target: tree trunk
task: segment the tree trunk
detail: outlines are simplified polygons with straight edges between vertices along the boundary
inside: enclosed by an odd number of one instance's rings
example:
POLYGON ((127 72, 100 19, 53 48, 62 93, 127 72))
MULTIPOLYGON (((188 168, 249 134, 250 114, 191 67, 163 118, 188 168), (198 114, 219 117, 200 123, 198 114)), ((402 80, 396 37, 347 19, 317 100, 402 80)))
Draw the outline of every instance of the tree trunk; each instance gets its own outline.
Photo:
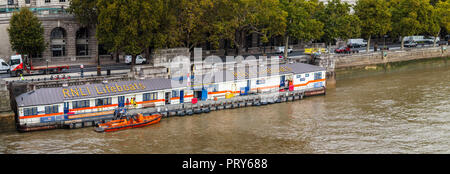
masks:
POLYGON ((263 54, 266 54, 266 49, 267 43, 264 43, 263 50, 263 54))
POLYGON ((134 72, 134 68, 136 63, 136 59, 137 55, 136 54, 132 54, 131 70, 131 72, 134 72))
POLYGON ((368 54, 370 50, 370 48, 371 36, 368 37, 367 47, 366 50, 368 54))
POLYGON ((332 43, 331 41, 329 42, 328 53, 331 53, 331 49, 332 43))
POLYGON ((33 54, 28 54, 27 59, 27 65, 29 65, 31 69, 31 64, 32 66, 31 62, 32 56, 31 55, 33 54))
POLYGON ((150 54, 150 49, 148 46, 144 51, 146 57, 145 57, 147 61, 147 62, 144 63, 149 63, 150 61, 150 56, 151 52, 150 54))
POLYGON ((434 42, 433 47, 434 47, 438 46, 436 45, 437 41, 437 38, 440 34, 440 29, 436 36, 434 36, 434 42))
POLYGON ((99 46, 97 43, 96 50, 97 64, 97 76, 101 76, 101 66, 100 63, 101 65, 100 61, 99 50, 99 46))
POLYGON ((404 50, 404 38, 405 37, 401 36, 401 50, 404 50))
POLYGON ((289 41, 289 35, 286 35, 285 38, 285 42, 284 55, 283 59, 287 62, 288 53, 289 41))
POLYGON ((225 48, 224 55, 227 56, 228 56, 228 40, 224 40, 224 50, 225 48))
POLYGON ((119 56, 119 51, 115 51, 116 64, 117 63, 121 62, 120 61, 119 56))

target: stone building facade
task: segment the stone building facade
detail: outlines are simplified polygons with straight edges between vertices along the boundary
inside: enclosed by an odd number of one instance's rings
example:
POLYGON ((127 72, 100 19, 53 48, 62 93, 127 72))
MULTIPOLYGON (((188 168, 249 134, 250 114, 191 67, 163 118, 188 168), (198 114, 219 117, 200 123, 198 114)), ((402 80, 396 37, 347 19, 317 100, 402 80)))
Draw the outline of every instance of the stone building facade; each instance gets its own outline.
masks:
POLYGON ((97 42, 95 38, 95 29, 91 28, 87 28, 80 25, 73 16, 67 15, 61 15, 57 16, 51 16, 41 17, 40 19, 44 28, 44 35, 45 41, 48 45, 46 50, 42 54, 42 61, 48 60, 53 63, 64 62, 96 62, 97 48, 97 42))
POLYGON ((61 8, 61 6, 66 7, 68 7, 70 3, 70 0, 0 0, 0 8, 18 8, 23 7, 38 8, 42 8, 46 7, 47 8, 56 7, 61 8))
POLYGON ((40 64, 45 63, 47 59, 50 64, 91 62, 95 63, 97 60, 97 41, 95 37, 95 28, 87 28, 80 25, 76 20, 74 16, 67 13, 65 9, 69 7, 69 0, 0 0, 0 13, 0 34, 1 38, 0 45, 0 58, 8 60, 10 55, 16 54, 10 47, 7 29, 9 26, 9 21, 13 11, 17 11, 20 7, 28 7, 32 10, 42 23, 44 30, 44 38, 48 48, 40 55, 34 55, 33 64, 40 64))

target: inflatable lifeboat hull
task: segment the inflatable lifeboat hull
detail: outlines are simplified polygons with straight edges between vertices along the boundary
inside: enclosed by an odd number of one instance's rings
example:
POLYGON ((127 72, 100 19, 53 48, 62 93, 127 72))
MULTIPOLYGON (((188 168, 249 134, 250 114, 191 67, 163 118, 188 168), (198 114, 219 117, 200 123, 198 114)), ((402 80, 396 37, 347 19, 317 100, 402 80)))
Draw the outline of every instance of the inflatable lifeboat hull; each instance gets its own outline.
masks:
POLYGON ((121 130, 125 129, 141 127, 157 123, 161 120, 162 116, 160 114, 148 116, 142 116, 140 113, 137 120, 131 119, 126 119, 128 118, 118 120, 114 120, 103 124, 99 124, 95 129, 96 132, 109 132, 121 130))

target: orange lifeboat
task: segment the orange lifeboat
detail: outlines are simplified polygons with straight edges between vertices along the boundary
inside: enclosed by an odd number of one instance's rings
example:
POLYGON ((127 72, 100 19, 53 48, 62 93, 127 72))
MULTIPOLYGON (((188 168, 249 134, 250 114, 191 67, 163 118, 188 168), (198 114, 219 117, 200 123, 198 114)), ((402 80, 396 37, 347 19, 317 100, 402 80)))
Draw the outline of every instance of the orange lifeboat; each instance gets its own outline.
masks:
POLYGON ((148 116, 144 116, 141 114, 137 114, 137 116, 127 117, 123 117, 119 119, 108 122, 103 124, 99 124, 95 129, 95 131, 100 132, 108 132, 131 128, 141 127, 157 123, 161 120, 162 116, 163 115, 157 114, 148 116))

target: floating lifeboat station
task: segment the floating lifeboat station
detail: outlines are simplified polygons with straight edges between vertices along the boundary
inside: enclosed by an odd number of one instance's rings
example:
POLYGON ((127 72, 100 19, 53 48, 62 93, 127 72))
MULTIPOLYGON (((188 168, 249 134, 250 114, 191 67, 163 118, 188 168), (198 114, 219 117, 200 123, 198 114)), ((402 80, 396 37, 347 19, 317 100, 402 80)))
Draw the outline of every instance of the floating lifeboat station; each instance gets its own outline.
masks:
POLYGON ((139 113, 145 116, 160 114, 164 117, 175 116, 183 116, 204 113, 218 110, 278 103, 302 99, 306 96, 319 95, 325 94, 326 78, 326 68, 300 63, 291 64, 283 64, 276 67, 267 66, 258 70, 226 71, 168 79, 161 78, 113 82, 109 83, 90 84, 52 88, 42 88, 24 93, 16 97, 17 111, 17 122, 19 131, 27 131, 62 128, 80 128, 98 125, 112 120, 114 116, 114 110, 119 107, 127 107, 129 113, 139 113))

